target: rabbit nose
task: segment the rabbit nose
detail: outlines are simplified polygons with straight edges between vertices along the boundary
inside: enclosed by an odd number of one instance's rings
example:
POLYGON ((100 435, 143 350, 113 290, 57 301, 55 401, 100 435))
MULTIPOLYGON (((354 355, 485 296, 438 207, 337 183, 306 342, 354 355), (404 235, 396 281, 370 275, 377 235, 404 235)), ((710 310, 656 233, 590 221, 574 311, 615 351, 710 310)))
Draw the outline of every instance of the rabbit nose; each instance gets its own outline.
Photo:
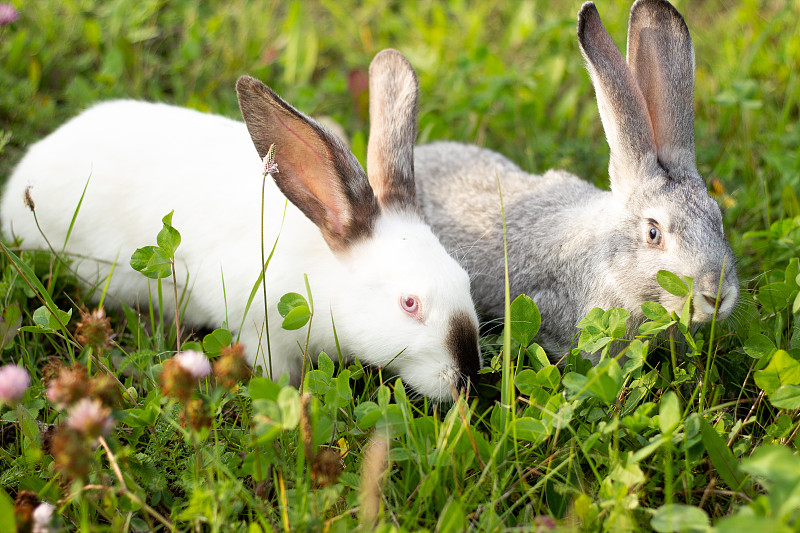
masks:
POLYGON ((478 331, 474 323, 466 313, 457 313, 451 317, 447 339, 447 348, 459 372, 473 384, 477 383, 478 377, 478 371, 481 367, 482 363, 478 341, 478 331))
MULTIPOLYGON (((716 295, 714 294, 703 293, 702 296, 709 304, 712 308, 715 307, 717 300, 716 295)), ((725 297, 724 294, 720 294, 719 299, 719 307, 721 308, 725 297)))

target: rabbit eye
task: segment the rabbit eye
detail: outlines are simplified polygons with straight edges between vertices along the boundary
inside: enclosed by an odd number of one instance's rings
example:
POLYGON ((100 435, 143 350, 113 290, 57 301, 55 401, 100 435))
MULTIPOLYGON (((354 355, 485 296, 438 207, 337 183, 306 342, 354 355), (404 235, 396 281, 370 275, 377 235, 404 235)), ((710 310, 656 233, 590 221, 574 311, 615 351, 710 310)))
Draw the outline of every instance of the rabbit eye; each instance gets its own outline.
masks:
POLYGON ((647 231, 647 240, 649 244, 657 245, 661 244, 662 237, 660 229, 656 225, 650 224, 647 231))
POLYGON ((403 310, 411 315, 418 320, 422 317, 419 316, 419 302, 418 298, 412 295, 405 295, 400 297, 400 305, 403 310))

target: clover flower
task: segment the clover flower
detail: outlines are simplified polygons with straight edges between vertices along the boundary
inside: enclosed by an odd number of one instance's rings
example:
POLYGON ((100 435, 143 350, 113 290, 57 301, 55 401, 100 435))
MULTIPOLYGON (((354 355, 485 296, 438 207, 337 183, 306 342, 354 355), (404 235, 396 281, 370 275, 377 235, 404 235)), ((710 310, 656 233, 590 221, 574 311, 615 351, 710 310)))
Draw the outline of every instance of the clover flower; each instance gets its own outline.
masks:
POLYGON ((0 3, 0 26, 6 26, 19 19, 20 16, 19 13, 14 6, 10 3, 0 3))
POLYGON ((191 428, 195 430, 199 430, 203 428, 207 428, 211 426, 212 420, 210 416, 208 407, 202 399, 196 398, 192 398, 185 403, 183 411, 180 416, 182 426, 191 428))
POLYGON ((54 468, 69 479, 85 478, 92 471, 92 453, 88 452, 85 436, 69 426, 61 425, 56 427, 49 441, 49 448, 54 460, 54 468))
POLYGON ((18 401, 22 398, 30 384, 30 376, 26 370, 16 365, 10 364, 0 368, 0 403, 14 403, 18 401))
POLYGON ((55 508, 52 504, 45 502, 41 502, 35 509, 32 516, 33 520, 31 533, 47 533, 51 531, 51 527, 53 520, 53 515, 55 508))
POLYGON ((90 379, 86 367, 80 364, 76 364, 71 367, 64 366, 59 363, 55 363, 52 368, 47 368, 46 376, 46 384, 48 382, 47 399, 61 409, 73 404, 87 395, 90 389, 90 379), (55 373, 56 377, 52 378, 55 373))
POLYGON ((36 492, 25 490, 19 490, 14 502, 14 519, 12 522, 16 521, 17 531, 30 531, 32 526, 35 509, 40 505, 40 500, 36 492))
POLYGON ((110 320, 106 315, 104 308, 100 307, 90 312, 83 309, 80 312, 81 318, 76 327, 76 338, 83 346, 92 346, 98 353, 108 349, 112 335, 112 330, 110 324, 110 320))
POLYGON ((69 415, 66 423, 68 427, 85 436, 91 439, 108 435, 115 425, 115 421, 111 416, 111 409, 107 407, 98 399, 91 400, 87 398, 83 398, 74 405, 69 411, 69 415))
POLYGON ((189 400, 197 385, 197 381, 209 375, 211 371, 211 365, 207 357, 202 353, 192 350, 186 350, 179 353, 174 357, 164 363, 164 368, 160 380, 162 387, 163 393, 177 398, 185 403, 189 400))
POLYGON ((245 359, 243 346, 235 342, 232 346, 223 348, 219 357, 213 364, 214 374, 218 384, 226 388, 230 389, 239 381, 246 383, 249 379, 251 375, 251 370, 245 359))
POLYGON ((191 376, 182 366, 175 357, 166 361, 163 366, 163 371, 160 377, 160 381, 163 394, 175 397, 185 402, 190 398, 195 386, 196 382, 191 376))
POLYGON ((203 379, 211 373, 211 365, 208 359, 203 353, 192 350, 186 350, 178 353, 174 358, 185 371, 193 378, 197 380, 203 379))

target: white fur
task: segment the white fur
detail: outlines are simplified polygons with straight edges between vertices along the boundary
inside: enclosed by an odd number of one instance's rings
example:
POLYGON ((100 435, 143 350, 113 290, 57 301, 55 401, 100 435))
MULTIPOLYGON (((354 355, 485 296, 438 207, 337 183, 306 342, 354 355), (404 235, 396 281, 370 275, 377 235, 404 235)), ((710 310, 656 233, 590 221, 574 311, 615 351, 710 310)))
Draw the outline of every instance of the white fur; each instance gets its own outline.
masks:
MULTIPOLYGON (((260 272, 262 165, 244 123, 169 105, 114 100, 94 106, 31 147, 12 176, 2 201, 2 231, 7 237, 20 236, 26 248, 45 248, 45 243, 22 196, 29 186, 42 230, 57 250, 64 245, 67 228, 88 179, 88 187, 66 251, 86 285, 102 284, 113 262, 117 262, 108 293, 127 304, 145 306, 148 298, 147 279, 128 265, 135 248, 154 244, 164 215, 174 209, 173 226, 183 235, 176 255, 178 292, 190 291, 185 320, 190 324, 217 327, 227 321, 232 329, 239 329, 248 297, 260 272)), ((445 345, 451 315, 465 312, 478 327, 465 271, 449 256, 419 217, 382 209, 371 236, 336 254, 328 247, 318 228, 267 179, 264 213, 264 244, 267 255, 277 237, 278 243, 266 273, 273 373, 276 378, 286 371, 298 383, 307 330, 283 331, 276 305, 282 295, 291 291, 306 295, 304 273, 308 276, 315 310, 307 352, 315 358, 321 350, 336 358, 333 323, 345 358, 357 357, 365 363, 386 366, 420 393, 439 399, 450 397, 450 385, 457 385, 458 365, 445 345), (417 320, 400 309, 400 296, 410 294, 419 298, 424 320, 417 320), (286 204, 285 222, 280 230, 286 204)), ((259 288, 240 335, 251 363, 267 367, 263 298, 259 288)), ((171 280, 164 280, 164 312, 169 315, 174 308, 171 280)))

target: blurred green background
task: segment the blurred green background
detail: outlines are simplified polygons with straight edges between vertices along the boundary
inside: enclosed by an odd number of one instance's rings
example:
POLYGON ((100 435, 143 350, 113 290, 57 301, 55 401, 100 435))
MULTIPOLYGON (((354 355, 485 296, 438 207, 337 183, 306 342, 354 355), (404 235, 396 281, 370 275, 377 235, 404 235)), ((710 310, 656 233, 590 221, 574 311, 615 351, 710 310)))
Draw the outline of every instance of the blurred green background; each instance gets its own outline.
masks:
MULTIPOLYGON (((122 97, 165 101, 238 117, 234 83, 244 73, 258 77, 307 114, 330 115, 345 127, 357 155, 363 159, 367 126, 366 69, 374 53, 391 46, 405 53, 418 72, 421 87, 419 142, 442 138, 473 142, 501 151, 532 172, 559 166, 601 183, 606 181, 607 151, 589 80, 584 70, 575 37, 575 15, 581 2, 508 1, 317 1, 293 2, 232 0, 225 2, 142 0, 39 0, 15 2, 21 17, 0 30, 0 128, 9 136, 0 165, 0 177, 6 176, 24 148, 94 101, 122 97)), ((724 201, 735 229, 758 227, 796 207, 784 199, 786 185, 797 191, 800 175, 798 117, 800 54, 800 1, 726 1, 676 1, 690 28, 696 48, 696 126, 698 161, 701 172, 732 196, 724 201)), ((624 51, 629 2, 597 2, 606 28, 624 51)))

